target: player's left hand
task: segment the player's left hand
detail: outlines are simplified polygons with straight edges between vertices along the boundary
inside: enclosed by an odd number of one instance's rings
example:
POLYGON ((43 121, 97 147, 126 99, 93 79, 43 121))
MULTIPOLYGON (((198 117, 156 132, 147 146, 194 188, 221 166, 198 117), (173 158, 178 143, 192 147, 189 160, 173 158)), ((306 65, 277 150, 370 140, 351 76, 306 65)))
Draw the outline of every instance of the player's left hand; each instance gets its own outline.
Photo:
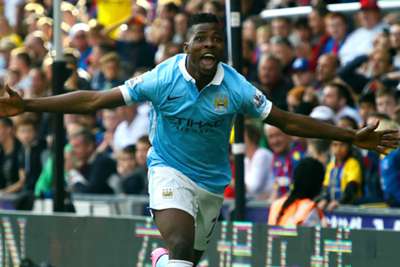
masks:
POLYGON ((388 149, 397 149, 400 145, 400 134, 398 130, 391 130, 375 131, 379 124, 378 120, 374 125, 370 125, 363 128, 357 131, 355 139, 353 143, 357 146, 365 149, 374 150, 382 154, 387 154, 388 149))

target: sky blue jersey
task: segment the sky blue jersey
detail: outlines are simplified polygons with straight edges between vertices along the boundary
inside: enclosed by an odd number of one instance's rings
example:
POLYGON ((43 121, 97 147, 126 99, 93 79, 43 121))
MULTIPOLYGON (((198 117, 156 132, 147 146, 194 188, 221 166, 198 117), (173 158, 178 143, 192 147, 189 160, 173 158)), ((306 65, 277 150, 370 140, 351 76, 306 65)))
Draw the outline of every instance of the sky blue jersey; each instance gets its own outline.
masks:
POLYGON ((226 186, 230 183, 231 175, 228 153, 230 133, 236 113, 240 113, 265 119, 271 110, 272 104, 262 93, 231 67, 223 63, 219 63, 216 74, 211 82, 199 92, 196 86, 194 78, 189 74, 185 66, 186 54, 180 54, 163 62, 152 70, 132 79, 128 80, 120 88, 126 104, 141 101, 151 101, 154 111, 151 120, 150 139, 153 146, 148 156, 148 162, 149 168, 156 166, 168 166, 176 169, 190 178, 199 186, 213 193, 222 193, 226 186))

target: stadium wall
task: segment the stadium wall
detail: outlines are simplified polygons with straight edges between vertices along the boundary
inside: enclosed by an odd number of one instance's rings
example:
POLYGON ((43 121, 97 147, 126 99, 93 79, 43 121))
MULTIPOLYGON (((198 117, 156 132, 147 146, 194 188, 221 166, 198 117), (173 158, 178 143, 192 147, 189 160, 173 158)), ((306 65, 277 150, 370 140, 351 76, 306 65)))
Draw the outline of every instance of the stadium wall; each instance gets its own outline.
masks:
MULTIPOLYGON (((135 267, 151 266, 150 253, 152 249, 163 244, 150 218, 146 217, 107 218, 101 217, 88 217, 72 215, 35 215, 16 212, 2 212, 0 216, 0 267, 11 267, 20 266, 22 258, 29 258, 36 263, 48 262, 55 267, 85 267, 89 266, 104 267, 135 267)), ((220 222, 217 227, 210 245, 200 266, 221 267, 234 266, 238 267, 265 266, 397 266, 400 261, 398 250, 398 240, 400 240, 400 232, 390 231, 335 229, 306 228, 292 229, 285 229, 244 222, 220 222)))

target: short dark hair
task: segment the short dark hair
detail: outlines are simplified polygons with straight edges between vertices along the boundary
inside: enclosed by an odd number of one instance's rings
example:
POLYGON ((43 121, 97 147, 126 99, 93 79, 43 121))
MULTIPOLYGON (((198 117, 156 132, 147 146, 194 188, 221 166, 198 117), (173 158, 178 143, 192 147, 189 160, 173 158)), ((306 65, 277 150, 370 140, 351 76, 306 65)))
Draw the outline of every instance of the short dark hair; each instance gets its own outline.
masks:
POLYGON ((95 135, 88 130, 86 129, 84 129, 80 131, 72 135, 71 135, 70 139, 76 138, 78 137, 82 137, 85 143, 88 144, 96 144, 96 140, 95 135))
POLYGON ((195 14, 189 18, 188 26, 189 29, 194 26, 198 24, 209 23, 214 23, 219 24, 219 20, 217 16, 213 14, 209 13, 199 13, 195 14))
POLYGON ((136 149, 136 145, 132 144, 130 145, 128 145, 124 147, 121 151, 122 153, 129 154, 133 156, 135 155, 136 149))
POLYGON ((9 118, 7 117, 3 117, 5 118, 0 118, 0 123, 9 128, 13 127, 14 125, 13 121, 9 118))

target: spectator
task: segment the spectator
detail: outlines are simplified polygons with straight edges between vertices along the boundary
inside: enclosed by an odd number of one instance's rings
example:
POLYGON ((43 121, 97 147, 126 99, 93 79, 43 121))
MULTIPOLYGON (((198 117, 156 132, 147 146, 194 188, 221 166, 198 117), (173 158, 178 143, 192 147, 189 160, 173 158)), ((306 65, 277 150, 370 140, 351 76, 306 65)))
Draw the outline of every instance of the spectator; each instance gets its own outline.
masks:
POLYGON ((350 204, 355 202, 360 197, 362 178, 362 172, 360 164, 352 155, 351 144, 337 141, 332 141, 331 148, 332 157, 326 168, 324 182, 324 197, 319 203, 320 208, 331 211, 338 207, 339 204, 350 204))
POLYGON ((296 59, 295 59, 292 65, 292 79, 295 86, 300 86, 307 87, 312 85, 314 81, 313 78, 313 73, 310 68, 310 64, 308 60, 304 58, 298 58, 296 59))
POLYGON ((286 80, 282 72, 282 66, 278 58, 272 55, 268 54, 263 54, 258 63, 258 79, 260 83, 259 87, 261 91, 269 97, 267 98, 274 102, 275 105, 282 109, 287 109, 287 105, 286 100, 287 93, 292 86, 292 84, 286 80))
POLYGON ((117 53, 112 52, 105 55, 100 59, 101 71, 104 77, 103 83, 98 85, 98 90, 107 90, 117 86, 123 83, 123 79, 121 77, 120 59, 117 53))
POLYGON ((336 70, 340 67, 340 63, 337 57, 333 54, 325 54, 319 57, 316 69, 316 78, 317 82, 315 86, 316 90, 320 90, 321 89, 326 85, 334 80, 336 76, 336 70))
POLYGON ((12 70, 16 70, 20 73, 21 77, 16 87, 23 91, 24 91, 31 87, 31 79, 29 75, 29 73, 31 66, 31 59, 25 48, 20 47, 22 48, 16 48, 11 52, 11 56, 10 60, 9 67, 12 70))
POLYGON ((24 182, 24 178, 21 176, 19 171, 22 165, 19 159, 20 152, 22 148, 21 144, 16 137, 14 133, 14 125, 11 119, 7 118, 1 118, 0 121, 0 193, 14 193, 19 191, 22 189, 24 182))
POLYGON ((318 139, 308 139, 307 142, 307 156, 308 156, 317 160, 324 166, 325 166, 329 163, 330 157, 330 141, 326 140, 318 139))
POLYGON ((49 95, 50 91, 49 92, 48 82, 45 73, 39 68, 32 68, 30 71, 29 75, 31 79, 31 83, 32 83, 31 87, 27 89, 24 93, 24 96, 30 98, 41 97, 49 95))
POLYGON ((280 61, 282 66, 282 71, 283 75, 287 76, 291 74, 292 66, 293 63, 295 59, 293 51, 293 47, 289 40, 287 38, 277 37, 272 37, 270 41, 270 47, 271 53, 277 57, 280 61))
POLYGON ((341 117, 348 116, 354 119, 357 123, 359 125, 362 123, 361 118, 358 112, 352 107, 354 104, 353 100, 348 88, 344 85, 340 83, 334 82, 330 83, 323 88, 323 98, 322 103, 327 106, 331 108, 335 113, 335 118, 333 119, 337 122, 341 117))
POLYGON ((394 23, 390 28, 390 42, 391 46, 394 51, 395 55, 394 56, 393 64, 396 69, 399 69, 400 67, 400 23, 394 23))
POLYGON ((116 110, 112 109, 104 109, 101 114, 102 122, 104 129, 103 137, 101 143, 98 145, 97 150, 98 153, 106 153, 110 154, 114 151, 113 144, 113 140, 115 131, 117 127, 120 122, 120 119, 118 115, 116 110))
POLYGON ((261 132, 259 128, 252 124, 246 122, 245 129, 244 139, 246 147, 245 160, 245 175, 246 193, 247 197, 258 199, 265 199, 269 197, 273 190, 273 179, 271 169, 272 171, 272 160, 273 156, 270 150, 260 147, 259 144, 261 137, 261 132))
POLYGON ((114 193, 108 184, 108 180, 112 174, 116 173, 115 166, 115 162, 107 156, 103 154, 98 154, 95 152, 96 148, 95 137, 88 131, 81 131, 71 136, 70 142, 73 149, 69 153, 67 152, 65 159, 65 170, 67 173, 67 181, 68 187, 72 192, 83 193, 106 194, 114 193))
POLYGON ((83 23, 78 23, 74 25, 73 25, 70 30, 69 32, 70 44, 71 47, 76 49, 79 51, 80 55, 77 61, 77 67, 83 69, 83 70, 87 70, 88 66, 88 58, 90 55, 92 51, 92 49, 89 45, 88 40, 88 35, 89 27, 87 24, 83 23))
POLYGON ((376 92, 376 106, 377 112, 386 114, 387 115, 392 119, 396 119, 396 110, 398 103, 396 95, 394 91, 390 89, 384 88, 382 88, 376 92))
POLYGON ((315 199, 319 194, 321 190, 324 174, 324 169, 322 164, 316 160, 311 158, 302 159, 294 170, 294 180, 293 187, 290 193, 274 201, 270 208, 268 219, 268 225, 277 225, 286 227, 307 226, 326 226, 323 213, 318 207, 315 199))
POLYGON ((143 135, 148 134, 149 129, 149 121, 148 114, 147 110, 139 109, 139 105, 135 104, 131 106, 126 106, 118 107, 117 110, 122 121, 118 125, 115 131, 113 141, 113 145, 116 152, 129 145, 136 144, 137 140, 143 135))
POLYGON ((327 15, 325 19, 326 30, 329 37, 323 47, 322 46, 321 54, 330 53, 334 53, 332 54, 338 55, 339 52, 347 36, 347 19, 343 14, 339 13, 332 12, 327 15))
POLYGON ((174 18, 174 25, 175 33, 173 39, 173 43, 179 44, 183 44, 184 41, 188 30, 188 20, 189 18, 187 14, 185 13, 178 13, 174 18))
POLYGON ((46 46, 47 45, 45 41, 43 33, 39 31, 36 31, 31 33, 25 38, 24 43, 25 48, 26 48, 29 55, 32 60, 32 65, 37 67, 41 67, 43 60, 47 54, 48 50, 46 46))
POLYGON ((267 137, 268 143, 270 148, 273 153, 272 168, 273 180, 273 184, 274 190, 270 197, 270 200, 274 200, 282 196, 288 192, 293 180, 293 170, 297 165, 299 161, 303 156, 303 152, 298 149, 298 147, 292 146, 291 137, 282 132, 280 129, 270 125, 266 125, 264 129, 267 137))
POLYGON ((16 136, 22 145, 19 156, 20 165, 19 167, 19 171, 23 184, 21 190, 24 194, 20 202, 20 208, 29 209, 33 208, 33 192, 37 181, 42 170, 43 163, 42 161, 44 152, 46 148, 46 144, 44 140, 38 140, 37 122, 33 117, 25 116, 16 121, 16 136))
MULTIPOLYGON (((400 207, 400 164, 399 166, 400 158, 400 148, 396 148, 398 149, 388 151, 387 150, 388 154, 383 156, 380 163, 381 182, 382 186, 384 199, 387 204, 392 207, 400 207)), ((378 128, 386 130, 391 130, 400 129, 399 125, 389 120, 381 120, 378 128)))
POLYGON ((288 18, 284 17, 279 17, 272 19, 271 23, 272 35, 273 36, 275 36, 288 39, 290 35, 292 28, 291 22, 288 18))
POLYGON ((381 32, 382 32, 386 25, 381 20, 380 8, 375 0, 360 0, 361 8, 358 14, 360 22, 360 27, 358 28, 349 35, 342 47, 339 53, 340 59, 343 65, 347 64, 349 62, 353 59, 360 55, 369 54, 372 50, 373 46, 373 42, 376 36, 381 32))
POLYGON ((367 118, 372 114, 376 112, 377 110, 376 111, 375 97, 373 93, 369 93, 361 95, 358 101, 358 107, 359 107, 358 111, 362 120, 362 125, 360 125, 361 127, 367 125, 367 118))
POLYGON ((388 50, 377 49, 372 51, 371 55, 362 55, 357 57, 346 65, 341 68, 338 72, 338 76, 342 79, 353 88, 356 93, 360 93, 367 84, 375 80, 380 81, 385 85, 390 86, 396 86, 398 83, 398 81, 388 78, 386 74, 392 70, 392 58, 388 50))
POLYGON ((142 175, 138 175, 135 171, 137 164, 135 158, 135 154, 136 150, 134 145, 129 145, 118 152, 117 159, 117 171, 118 177, 114 183, 116 184, 112 186, 115 193, 137 194, 142 194, 146 191, 145 188, 145 182, 142 175))
POLYGON ((66 48, 64 53, 65 61, 66 61, 67 67, 71 72, 71 74, 67 80, 64 85, 66 90, 72 91, 75 90, 91 90, 90 84, 88 78, 89 78, 88 74, 85 70, 81 69, 78 68, 78 60, 79 56, 77 50, 69 48, 66 48))
POLYGON ((16 48, 16 46, 12 41, 7 38, 4 38, 0 40, 0 79, 4 80, 3 79, 7 72, 7 68, 8 68, 11 55, 11 51, 16 48))

